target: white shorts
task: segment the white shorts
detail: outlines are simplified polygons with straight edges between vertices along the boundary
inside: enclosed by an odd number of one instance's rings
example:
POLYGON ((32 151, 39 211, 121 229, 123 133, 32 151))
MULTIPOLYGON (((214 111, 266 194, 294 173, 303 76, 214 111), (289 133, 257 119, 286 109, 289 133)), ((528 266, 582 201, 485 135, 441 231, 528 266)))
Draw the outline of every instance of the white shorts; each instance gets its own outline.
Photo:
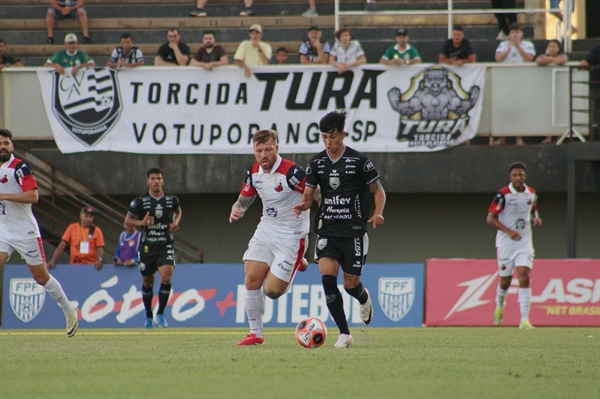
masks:
POLYGON ((514 246, 498 247, 496 248, 497 256, 497 260, 499 271, 499 275, 502 277, 512 276, 514 268, 518 266, 524 266, 532 269, 533 265, 533 260, 535 256, 534 251, 529 244, 524 246, 514 246))
POLYGON ((264 262, 268 265, 272 274, 283 281, 290 283, 299 266, 302 264, 302 260, 308 244, 308 237, 297 239, 268 238, 260 234, 255 234, 249 242, 248 247, 243 256, 243 261, 250 260, 264 262))
POLYGON ((46 260, 41 238, 39 237, 16 241, 9 244, 9 243, 0 239, 0 252, 6 252, 10 258, 13 251, 17 251, 25 261, 29 265, 35 266, 43 264, 46 260))

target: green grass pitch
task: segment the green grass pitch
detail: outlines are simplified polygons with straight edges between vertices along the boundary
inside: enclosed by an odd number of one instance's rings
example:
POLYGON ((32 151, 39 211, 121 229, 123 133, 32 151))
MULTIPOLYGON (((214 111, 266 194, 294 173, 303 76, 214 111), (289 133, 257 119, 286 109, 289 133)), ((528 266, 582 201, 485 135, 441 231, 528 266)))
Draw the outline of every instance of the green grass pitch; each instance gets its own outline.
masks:
POLYGON ((352 329, 356 345, 349 349, 332 349, 336 333, 332 327, 324 347, 304 350, 295 340, 293 329, 265 329, 265 345, 252 347, 238 347, 234 344, 248 332, 241 329, 119 329, 109 330, 81 329, 75 337, 68 339, 64 333, 54 330, 0 331, 0 398, 329 398, 600 398, 600 328, 538 328, 526 331, 515 328, 374 328, 352 329))

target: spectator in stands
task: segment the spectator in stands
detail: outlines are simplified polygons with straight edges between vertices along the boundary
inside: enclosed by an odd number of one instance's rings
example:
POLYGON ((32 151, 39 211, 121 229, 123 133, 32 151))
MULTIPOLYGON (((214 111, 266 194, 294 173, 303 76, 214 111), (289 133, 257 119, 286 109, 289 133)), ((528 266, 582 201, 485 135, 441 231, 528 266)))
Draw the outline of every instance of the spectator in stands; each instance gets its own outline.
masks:
POLYGON ((250 16, 254 15, 254 11, 252 9, 253 0, 244 0, 244 6, 245 8, 241 11, 239 15, 242 16, 250 16))
MULTIPOLYGON (((496 39, 500 40, 504 40, 508 39, 509 34, 510 30, 510 26, 517 22, 517 15, 514 13, 497 13, 499 14, 494 14, 496 19, 497 19, 499 32, 496 39)), ((491 5, 493 9, 512 9, 516 8, 516 0, 491 0, 491 5)))
POLYGON ((502 63, 519 64, 532 61, 535 56, 535 46, 530 40, 523 40, 523 32, 522 27, 518 24, 513 24, 510 28, 509 36, 508 40, 502 41, 496 49, 495 58, 496 61, 502 63))
POLYGON ((6 47, 4 42, 1 38, 0 41, 0 70, 4 69, 3 68, 12 66, 13 67, 22 67, 24 66, 19 59, 16 58, 7 53, 6 52, 6 47))
POLYGON ((359 41, 357 40, 353 40, 353 35, 350 29, 342 28, 335 32, 335 37, 338 39, 331 48, 328 61, 329 63, 337 68, 339 74, 343 73, 350 68, 367 63, 366 57, 359 41))
POLYGON ((190 55, 190 47, 180 41, 181 36, 177 27, 168 29, 167 37, 168 41, 159 47, 157 56, 155 57, 154 64, 157 66, 185 66, 188 64, 190 55))
POLYGON ((299 50, 300 62, 302 64, 327 64, 328 62, 330 49, 328 43, 321 43, 321 32, 319 28, 315 26, 309 28, 308 33, 308 40, 302 43, 299 50))
POLYGON ((303 16, 310 17, 314 17, 318 16, 318 14, 316 10, 316 1, 314 0, 308 0, 309 5, 309 9, 302 14, 303 16))
POLYGON ((95 62, 84 52, 77 49, 77 38, 75 34, 70 33, 65 36, 65 45, 66 49, 56 52, 52 57, 48 59, 44 65, 46 67, 54 67, 61 75, 65 70, 65 68, 72 68, 71 71, 72 75, 76 75, 77 71, 82 68, 95 66, 95 62))
POLYGON ((261 41, 262 35, 262 27, 258 24, 253 24, 249 30, 249 34, 250 40, 245 40, 240 43, 234 55, 234 63, 244 69, 245 77, 251 77, 251 72, 250 67, 268 65, 272 54, 272 49, 271 45, 265 42, 261 41))
POLYGON ((207 15, 206 10, 205 12, 204 8, 207 2, 207 0, 197 0, 197 5, 196 10, 190 12, 189 14, 190 16, 199 17, 206 17, 207 15))
POLYGON ((211 70, 214 66, 228 65, 229 63, 228 59, 222 46, 217 44, 216 41, 214 32, 209 30, 204 32, 202 38, 203 46, 199 48, 190 62, 190 65, 202 67, 206 70, 211 70))
POLYGON ((70 224, 63 235, 62 240, 56 249, 51 259, 47 264, 48 268, 54 268, 56 260, 65 249, 69 244, 70 258, 70 264, 74 264, 78 265, 85 264, 90 264, 99 270, 103 267, 104 241, 103 235, 101 229, 93 224, 95 212, 92 207, 88 206, 83 208, 80 214, 80 222, 70 224))
POLYGON ((276 54, 277 64, 282 65, 287 63, 288 55, 287 49, 284 47, 280 47, 276 50, 276 54))
POLYGON ((117 46, 113 51, 107 63, 107 66, 114 68, 122 69, 126 67, 133 67, 142 66, 145 64, 142 51, 138 47, 134 47, 132 37, 129 33, 123 33, 120 38, 120 46, 117 46))
POLYGON ((454 65, 461 66, 465 63, 471 63, 476 62, 476 56, 469 40, 465 38, 463 28, 459 26, 453 26, 452 38, 445 41, 443 49, 439 56, 439 63, 453 64, 454 65))
POLYGON ((88 18, 84 6, 85 0, 51 0, 51 7, 47 10, 46 17, 47 39, 47 44, 54 44, 54 40, 53 35, 55 19, 59 20, 68 19, 77 19, 79 22, 82 29, 83 35, 82 43, 86 44, 91 42, 88 29, 88 18))
POLYGON ((379 63, 387 65, 398 66, 420 63, 421 59, 420 55, 416 48, 412 47, 408 42, 409 41, 408 30, 403 28, 397 30, 395 39, 397 44, 387 49, 380 59, 379 63))
MULTIPOLYGON (((555 65, 564 65, 568 60, 567 56, 562 52, 562 48, 561 44, 558 40, 554 39, 555 40, 550 40, 545 51, 545 54, 538 56, 535 61, 538 66, 555 65)), ((552 144, 552 136, 548 135, 540 144, 552 144)))
POLYGON ((139 262, 139 245, 141 237, 141 232, 134 227, 125 225, 125 230, 120 235, 114 256, 114 264, 120 266, 136 266, 139 262))
POLYGON ((594 140, 600 140, 600 46, 597 46, 588 53, 584 59, 578 64, 583 67, 590 68, 590 74, 589 78, 590 82, 589 90, 590 102, 590 115, 589 117, 592 124, 592 130, 590 133, 594 140))

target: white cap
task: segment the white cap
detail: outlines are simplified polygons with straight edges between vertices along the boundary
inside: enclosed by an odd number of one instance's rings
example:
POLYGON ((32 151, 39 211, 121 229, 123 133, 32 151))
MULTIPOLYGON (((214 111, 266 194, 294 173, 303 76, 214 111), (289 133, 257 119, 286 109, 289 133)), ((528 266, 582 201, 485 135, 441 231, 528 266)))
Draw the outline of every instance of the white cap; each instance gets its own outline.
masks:
POLYGON ((77 43, 78 42, 77 37, 74 33, 70 33, 66 35, 65 38, 64 42, 67 43, 73 42, 77 43))
POLYGON ((262 28, 260 24, 253 24, 249 29, 249 31, 253 31, 254 30, 262 34, 262 28))

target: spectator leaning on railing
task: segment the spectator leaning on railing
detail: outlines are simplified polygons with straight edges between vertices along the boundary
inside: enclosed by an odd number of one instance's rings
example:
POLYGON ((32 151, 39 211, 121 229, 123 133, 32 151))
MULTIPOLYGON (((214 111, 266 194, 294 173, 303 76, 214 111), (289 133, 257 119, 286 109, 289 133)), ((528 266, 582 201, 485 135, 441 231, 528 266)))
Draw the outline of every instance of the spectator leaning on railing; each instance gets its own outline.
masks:
POLYGON ((249 30, 249 34, 250 40, 245 40, 240 43, 235 53, 234 58, 234 63, 243 69, 246 77, 251 77, 251 72, 250 67, 268 65, 272 54, 272 49, 271 45, 265 42, 261 41, 262 35, 262 27, 258 24, 253 24, 249 30))
POLYGON ((397 44, 387 49, 380 59, 379 63, 387 65, 397 66, 421 63, 421 58, 417 49, 413 47, 407 42, 409 42, 408 29, 401 28, 397 30, 395 39, 397 44))
POLYGON ((176 28, 168 29, 167 37, 168 41, 159 47, 157 55, 153 63, 157 66, 185 66, 188 64, 190 55, 190 47, 180 41, 181 37, 179 30, 176 28))
POLYGON ((363 64, 367 62, 364 52, 360 43, 358 40, 353 40, 353 35, 350 29, 342 28, 335 32, 336 39, 338 39, 331 48, 329 56, 329 63, 337 68, 339 74, 343 73, 348 69, 363 64))
POLYGON ((142 51, 138 47, 134 47, 132 36, 128 33, 123 33, 120 38, 120 46, 117 46, 113 51, 107 63, 108 67, 122 69, 126 67, 133 67, 142 66, 145 64, 142 51))
POLYGON ((20 59, 18 59, 6 53, 6 47, 4 42, 1 38, 0 41, 0 70, 1 70, 6 67, 21 67, 25 66, 21 63, 20 59))
POLYGON ((190 62, 190 65, 204 68, 206 70, 212 70, 214 66, 228 65, 229 63, 228 59, 222 46, 216 44, 215 35, 213 31, 205 31, 202 36, 203 46, 199 48, 190 62))
POLYGON ((465 63, 471 63, 476 62, 476 56, 469 40, 465 38, 463 28, 459 26, 454 26, 452 33, 452 38, 445 41, 442 51, 439 55, 439 63, 443 63, 461 66, 465 63))
POLYGON ((326 64, 328 63, 330 47, 327 43, 321 43, 321 32, 319 28, 315 26, 311 26, 308 31, 308 40, 302 43, 299 50, 300 64, 326 64))
POLYGON ((55 67, 58 73, 62 74, 66 68, 72 68, 71 72, 74 76, 80 68, 91 67, 95 66, 95 62, 84 52, 77 49, 77 38, 75 34, 70 33, 65 36, 65 50, 61 50, 55 53, 52 57, 48 59, 44 65, 46 67, 55 67))

